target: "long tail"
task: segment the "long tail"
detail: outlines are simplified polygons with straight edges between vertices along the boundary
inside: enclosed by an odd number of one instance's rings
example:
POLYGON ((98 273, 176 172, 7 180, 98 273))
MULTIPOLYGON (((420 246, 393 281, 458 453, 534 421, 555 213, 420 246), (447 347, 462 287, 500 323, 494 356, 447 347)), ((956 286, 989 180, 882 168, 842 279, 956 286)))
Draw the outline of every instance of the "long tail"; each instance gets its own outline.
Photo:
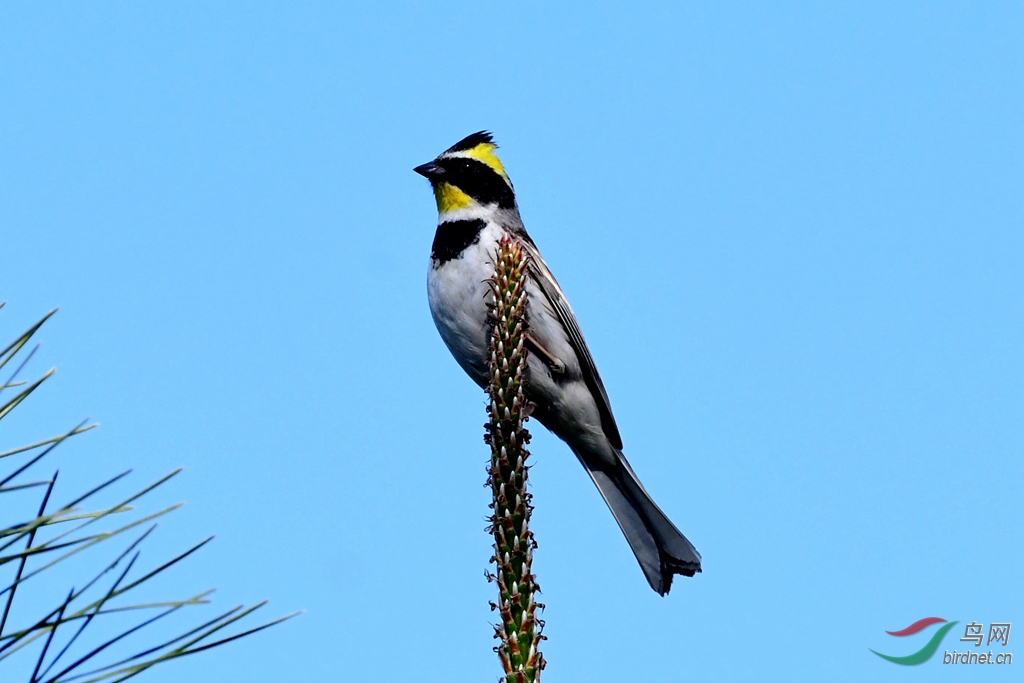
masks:
POLYGON ((701 570, 701 557, 695 548, 658 507, 644 489, 621 452, 617 451, 618 462, 612 471, 592 466, 587 459, 576 453, 602 495, 631 547, 651 587, 661 595, 668 594, 674 574, 692 576, 701 570))

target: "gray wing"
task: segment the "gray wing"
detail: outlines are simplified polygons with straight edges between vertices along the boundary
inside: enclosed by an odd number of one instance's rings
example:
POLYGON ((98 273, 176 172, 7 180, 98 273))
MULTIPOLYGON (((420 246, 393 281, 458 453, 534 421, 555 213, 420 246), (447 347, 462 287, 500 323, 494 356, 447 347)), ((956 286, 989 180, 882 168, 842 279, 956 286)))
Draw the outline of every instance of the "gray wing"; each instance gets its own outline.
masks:
POLYGON ((600 414, 602 429, 614 448, 622 449, 622 441, 613 416, 607 394, 599 374, 574 315, 563 292, 532 241, 527 237, 521 242, 530 259, 529 272, 546 298, 565 330, 569 341, 577 356, 585 382, 595 400, 600 414))

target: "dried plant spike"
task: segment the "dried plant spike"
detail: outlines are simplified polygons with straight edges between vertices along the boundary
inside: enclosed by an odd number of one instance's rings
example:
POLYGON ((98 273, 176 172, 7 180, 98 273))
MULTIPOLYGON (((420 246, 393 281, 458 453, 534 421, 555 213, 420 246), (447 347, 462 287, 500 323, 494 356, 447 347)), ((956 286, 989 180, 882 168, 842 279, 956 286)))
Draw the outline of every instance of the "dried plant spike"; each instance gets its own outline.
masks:
POLYGON ((499 599, 495 606, 503 622, 495 627, 496 649, 505 673, 504 683, 536 683, 546 662, 539 650, 543 622, 536 617, 536 609, 544 607, 534 599, 539 590, 532 572, 532 549, 537 546, 529 527, 531 494, 527 491, 529 434, 524 425, 529 413, 524 388, 527 354, 524 341, 529 327, 526 317, 526 285, 528 258, 518 241, 506 235, 500 240, 495 259, 495 273, 490 282, 492 314, 489 361, 489 401, 485 440, 492 447, 488 483, 492 491, 491 515, 488 528, 494 538, 494 553, 491 560, 497 567, 494 580, 498 587, 499 599))

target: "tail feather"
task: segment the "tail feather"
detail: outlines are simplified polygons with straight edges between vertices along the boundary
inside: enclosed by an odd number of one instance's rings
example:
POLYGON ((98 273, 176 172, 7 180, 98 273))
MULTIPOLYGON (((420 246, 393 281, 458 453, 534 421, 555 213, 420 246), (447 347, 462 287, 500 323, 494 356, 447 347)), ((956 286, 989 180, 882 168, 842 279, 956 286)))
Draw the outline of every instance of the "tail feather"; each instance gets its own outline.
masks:
POLYGON ((661 595, 668 594, 674 574, 689 576, 701 571, 701 557, 695 548, 658 507, 644 489, 621 453, 617 453, 620 465, 611 471, 592 466, 577 452, 579 458, 599 490, 625 536, 652 588, 661 595))

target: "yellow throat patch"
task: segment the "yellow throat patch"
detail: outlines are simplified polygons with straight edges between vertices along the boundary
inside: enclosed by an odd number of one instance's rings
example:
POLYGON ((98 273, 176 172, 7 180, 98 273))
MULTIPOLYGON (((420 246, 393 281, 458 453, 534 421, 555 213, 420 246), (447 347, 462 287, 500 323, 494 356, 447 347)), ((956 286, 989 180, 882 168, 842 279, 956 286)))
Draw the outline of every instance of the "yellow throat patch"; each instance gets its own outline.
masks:
POLYGON ((470 196, 458 188, 448 183, 440 182, 435 185, 434 190, 435 197, 439 214, 443 214, 453 210, 465 208, 471 206, 473 202, 470 196))

